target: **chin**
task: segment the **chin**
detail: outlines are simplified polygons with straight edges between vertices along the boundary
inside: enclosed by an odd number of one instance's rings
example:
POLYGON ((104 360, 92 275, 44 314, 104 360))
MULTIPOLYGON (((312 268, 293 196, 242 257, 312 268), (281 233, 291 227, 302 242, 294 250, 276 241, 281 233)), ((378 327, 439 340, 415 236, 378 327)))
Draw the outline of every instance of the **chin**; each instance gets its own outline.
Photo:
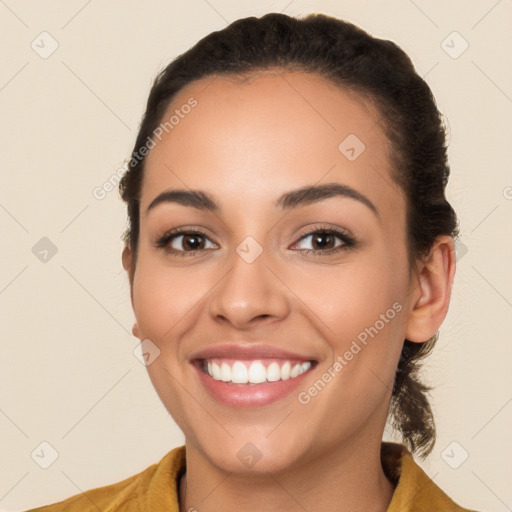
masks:
POLYGON ((222 442, 211 440, 200 447, 201 453, 215 466, 223 472, 244 475, 266 475, 270 473, 275 474, 286 471, 291 467, 295 467, 301 457, 300 444, 294 440, 293 436, 276 435, 274 439, 268 438, 266 434, 257 434, 251 435, 247 433, 247 435, 226 439, 222 442))

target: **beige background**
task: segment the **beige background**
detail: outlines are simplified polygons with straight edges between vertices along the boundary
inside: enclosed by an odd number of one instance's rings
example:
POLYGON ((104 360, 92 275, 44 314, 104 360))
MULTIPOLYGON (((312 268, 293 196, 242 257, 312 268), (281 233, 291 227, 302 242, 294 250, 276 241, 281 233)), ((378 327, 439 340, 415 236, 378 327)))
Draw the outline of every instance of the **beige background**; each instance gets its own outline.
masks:
POLYGON ((1 153, 0 224, 3 244, 0 283, 2 342, 0 401, 0 509, 19 510, 62 499, 90 488, 116 482, 146 468, 185 440, 154 392, 144 367, 132 353, 138 342, 130 333, 133 321, 127 280, 121 265, 119 236, 125 223, 125 209, 115 190, 99 201, 91 193, 113 176, 131 150, 153 77, 163 65, 207 34, 240 17, 278 11, 293 14, 323 12, 350 20, 380 37, 394 40, 411 56, 420 74, 425 75, 451 128, 450 158, 453 172, 447 193, 461 219, 462 240, 468 252, 460 251, 452 304, 437 348, 426 368, 426 378, 436 386, 433 397, 439 436, 434 452, 422 465, 435 482, 462 505, 490 512, 512 510, 512 394, 510 326, 512 295, 510 216, 512 207, 511 146, 512 74, 510 66, 512 1, 508 0, 454 1, 258 1, 210 0, 134 2, 1 0, 0 5, 0 67, 1 153), (59 251, 44 264, 31 249, 43 237, 49 238, 59 251), (47 470, 38 465, 51 451, 42 442, 49 442, 59 456, 47 470), (59 44, 57 50, 47 57, 53 40, 59 44), (455 59, 466 42, 470 47, 455 59))

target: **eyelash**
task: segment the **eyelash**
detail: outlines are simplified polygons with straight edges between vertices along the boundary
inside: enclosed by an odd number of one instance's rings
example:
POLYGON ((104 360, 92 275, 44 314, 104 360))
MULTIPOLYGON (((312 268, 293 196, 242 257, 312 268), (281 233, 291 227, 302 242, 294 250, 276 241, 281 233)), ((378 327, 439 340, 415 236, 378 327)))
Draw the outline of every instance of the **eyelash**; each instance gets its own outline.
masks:
MULTIPOLYGON (((298 242, 314 234, 321 234, 331 236, 336 236, 344 243, 340 246, 324 250, 320 249, 305 249, 299 251, 304 254, 315 253, 315 256, 329 255, 344 250, 348 250, 352 248, 356 245, 356 240, 346 231, 326 225, 313 229, 301 235, 298 242)), ((170 230, 155 241, 154 245, 156 248, 165 250, 166 253, 181 257, 189 257, 193 256, 198 252, 202 250, 196 250, 186 251, 178 250, 166 247, 173 238, 184 235, 198 235, 208 239, 207 235, 201 231, 193 229, 180 229, 174 230, 170 230)))

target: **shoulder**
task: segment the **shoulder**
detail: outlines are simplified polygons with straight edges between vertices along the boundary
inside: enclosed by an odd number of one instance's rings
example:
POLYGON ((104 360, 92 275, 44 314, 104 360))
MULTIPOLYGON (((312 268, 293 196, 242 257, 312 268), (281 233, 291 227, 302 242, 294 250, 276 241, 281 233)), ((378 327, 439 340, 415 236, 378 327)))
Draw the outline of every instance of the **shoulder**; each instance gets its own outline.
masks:
POLYGON ((167 453, 159 462, 152 465, 139 473, 121 481, 107 486, 91 489, 59 502, 28 510, 25 512, 85 512, 94 511, 111 512, 115 511, 132 512, 152 509, 151 505, 166 506, 162 510, 176 511, 178 492, 177 487, 179 475, 185 466, 185 446, 180 446, 167 453))
POLYGON ((395 491, 387 512, 396 512, 400 511, 429 512, 435 511, 440 512, 476 512, 456 504, 447 494, 442 491, 414 460, 411 453, 402 445, 395 443, 382 442, 381 459, 383 468, 385 473, 395 486, 395 491))

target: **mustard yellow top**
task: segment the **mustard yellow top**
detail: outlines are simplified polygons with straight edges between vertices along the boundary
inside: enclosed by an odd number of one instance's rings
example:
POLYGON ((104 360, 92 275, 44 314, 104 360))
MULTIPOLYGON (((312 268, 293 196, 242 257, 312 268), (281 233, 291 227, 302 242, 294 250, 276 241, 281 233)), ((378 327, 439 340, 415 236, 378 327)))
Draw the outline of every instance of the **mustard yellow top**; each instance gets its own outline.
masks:
MULTIPOLYGON (((137 474, 117 483, 90 490, 71 497, 63 501, 27 511, 25 512, 96 512, 100 510, 104 512, 179 512, 178 495, 179 480, 186 468, 185 446, 180 446, 167 453, 160 461, 137 474)), ((381 453, 382 466, 387 477, 396 487, 387 512, 475 512, 458 505, 447 496, 427 475, 416 463, 411 454, 403 445, 383 441, 381 453)))

